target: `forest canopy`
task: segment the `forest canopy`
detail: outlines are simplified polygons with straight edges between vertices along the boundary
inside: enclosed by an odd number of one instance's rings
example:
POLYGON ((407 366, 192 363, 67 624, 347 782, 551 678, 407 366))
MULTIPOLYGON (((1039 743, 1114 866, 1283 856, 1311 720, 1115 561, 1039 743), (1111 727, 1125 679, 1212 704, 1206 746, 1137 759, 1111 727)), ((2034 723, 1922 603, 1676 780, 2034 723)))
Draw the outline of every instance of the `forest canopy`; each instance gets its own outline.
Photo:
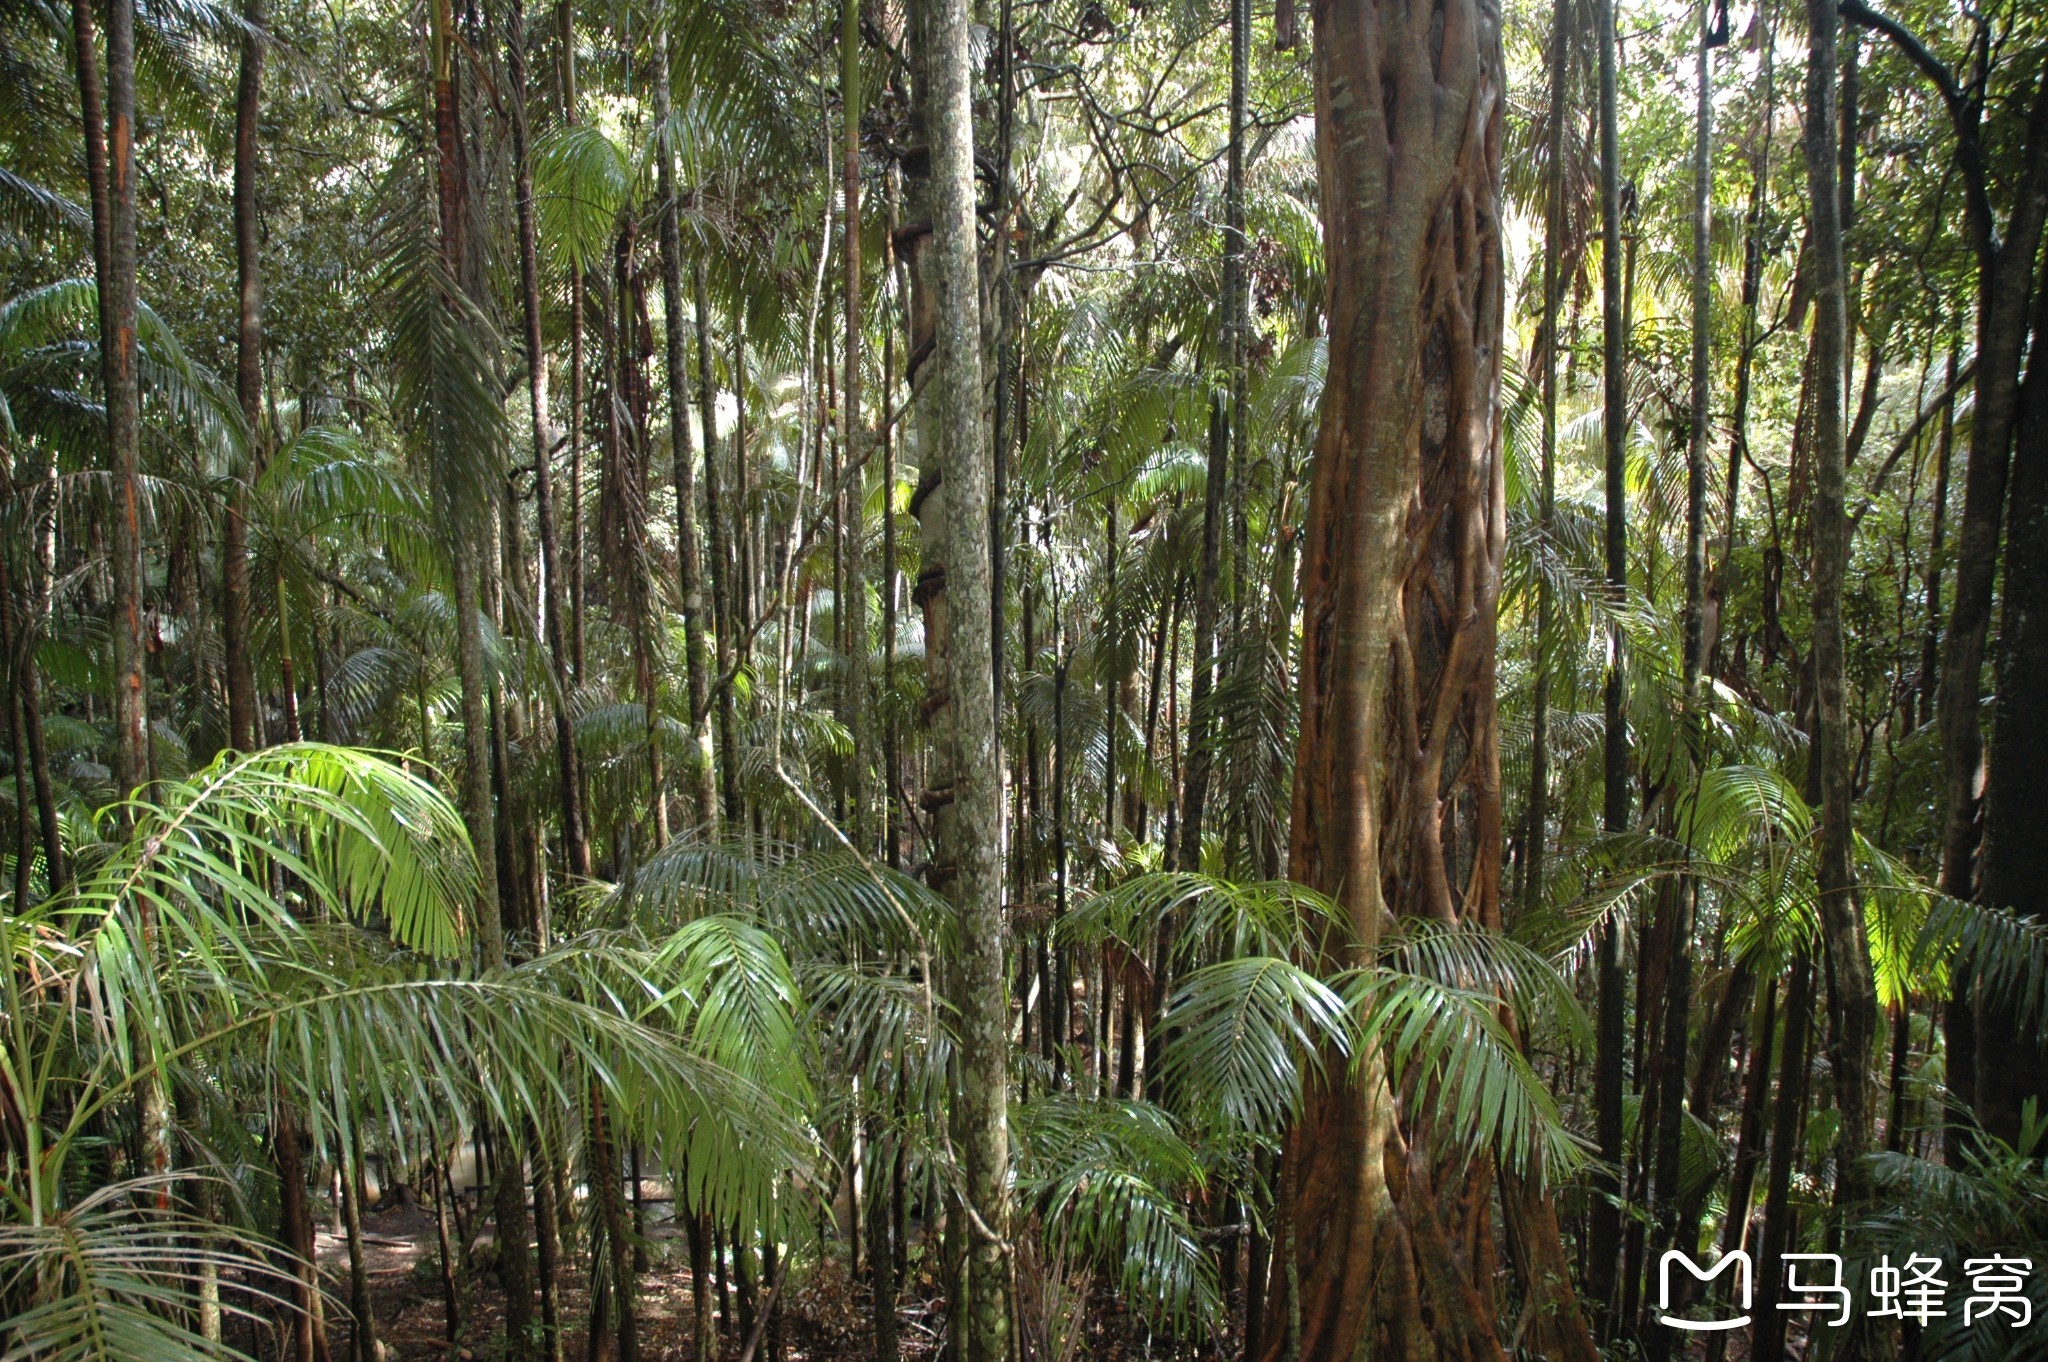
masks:
POLYGON ((1215 1357, 1253 1362, 2029 1358, 2048 1336, 2048 837, 2048 260, 2048 13, 2022 0, 558 0, 4 0, 0 14, 0 1230, 0 1360, 661 1359, 1215 1357))

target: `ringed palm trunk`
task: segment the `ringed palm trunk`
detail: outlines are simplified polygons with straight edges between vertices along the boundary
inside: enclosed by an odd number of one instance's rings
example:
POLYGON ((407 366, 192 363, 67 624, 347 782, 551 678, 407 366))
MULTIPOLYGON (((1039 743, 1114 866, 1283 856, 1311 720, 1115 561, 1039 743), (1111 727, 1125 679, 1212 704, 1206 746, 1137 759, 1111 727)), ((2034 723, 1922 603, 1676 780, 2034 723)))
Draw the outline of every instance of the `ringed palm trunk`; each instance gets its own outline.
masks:
MULTIPOLYGON (((1329 287, 1330 354, 1303 553, 1302 719, 1292 815, 1290 874, 1337 899, 1349 931, 1323 940, 1320 965, 1334 970, 1371 959, 1386 920, 1402 916, 1497 926, 1501 823, 1494 683, 1497 604, 1506 528, 1498 384, 1504 281, 1498 218, 1504 68, 1497 10, 1455 0, 1417 18, 1404 3, 1323 3, 1314 7, 1318 142, 1329 287)), ((1473 1183, 1428 1156, 1427 1098, 1405 1106, 1376 1062, 1330 1064, 1285 1142, 1280 1184, 1282 1235, 1269 1286, 1270 1313, 1291 1322, 1262 1343, 1265 1362, 1288 1356, 1295 1333, 1301 1358, 1501 1358, 1485 1262, 1488 1212, 1470 1213, 1473 1183)))

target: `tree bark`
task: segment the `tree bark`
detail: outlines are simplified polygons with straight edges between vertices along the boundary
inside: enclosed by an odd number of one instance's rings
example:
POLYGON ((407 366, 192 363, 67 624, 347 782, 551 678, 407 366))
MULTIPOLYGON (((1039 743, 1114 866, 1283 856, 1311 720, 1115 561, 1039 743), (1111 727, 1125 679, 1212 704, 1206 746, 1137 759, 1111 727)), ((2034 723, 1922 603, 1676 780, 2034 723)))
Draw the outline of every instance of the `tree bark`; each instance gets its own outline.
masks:
MULTIPOLYGON (((1711 259, 1713 35, 1713 0, 1702 0, 1699 14, 1693 154, 1691 332, 1683 660, 1684 737, 1695 770, 1707 761, 1699 688, 1705 645, 1705 510, 1711 391, 1711 259)), ((1660 1262, 1664 1251, 1676 1246, 1683 1221, 1681 1156, 1693 981, 1692 957, 1698 883, 1688 875, 1673 886, 1673 912, 1667 944, 1664 1003, 1657 1079, 1654 1186, 1655 1225, 1649 1262, 1660 1262)), ((1647 1330, 1646 1353, 1651 1362, 1666 1362, 1676 1341, 1673 1329, 1658 1327, 1647 1330)))
POLYGON ((1869 1150, 1875 1106, 1872 1058, 1878 1015, 1873 973, 1852 869, 1854 731, 1847 711, 1842 610, 1849 546, 1845 504, 1844 384, 1849 330, 1837 135, 1838 19, 1834 0, 1808 0, 1809 55, 1803 140, 1809 192, 1810 244, 1808 266, 1814 300, 1813 389, 1810 411, 1816 485, 1812 516, 1812 600, 1816 759, 1821 792, 1816 883, 1826 969, 1829 1055, 1840 1122, 1836 1143, 1836 1205, 1844 1211, 1859 1205, 1870 1187, 1863 1160, 1869 1150))
MULTIPOLYGON (((115 777, 118 795, 126 797, 149 778, 149 751, 144 628, 139 392, 136 339, 137 277, 134 136, 135 87, 134 0, 109 0, 106 31, 105 252, 98 279, 101 359, 108 437, 107 469, 111 475, 112 507, 110 540, 113 592, 114 717, 116 730, 115 777)), ((94 60, 89 46, 79 52, 81 70, 94 60)), ((95 213, 102 197, 95 188, 95 213)))
POLYGON ((1199 871, 1211 761, 1210 707, 1219 659, 1225 537, 1233 509, 1228 501, 1240 341, 1237 297, 1242 288, 1244 139, 1247 114, 1246 72, 1250 17, 1246 0, 1230 0, 1231 90, 1221 297, 1221 357, 1229 368, 1224 382, 1211 390, 1200 560, 1196 575, 1189 729, 1176 866, 1185 871, 1199 871))
MULTIPOLYGON (((553 464, 553 426, 549 416, 546 351, 543 337, 538 255, 526 104, 527 66, 524 0, 510 0, 507 21, 507 61, 515 183, 515 198, 524 338, 527 357, 527 390, 535 463, 535 502, 541 577, 540 608, 556 692, 551 701, 556 748, 558 793, 563 824, 563 845, 571 875, 588 878, 592 870, 582 803, 570 701, 574 687, 569 644, 565 636, 563 579, 556 515, 553 464)), ((580 414, 572 403, 571 423, 580 422, 580 414)))
POLYGON ((243 465, 230 488, 222 539, 222 646, 229 715, 229 746, 247 752, 258 746, 259 712, 248 634, 249 582, 247 504, 250 485, 261 475, 263 462, 262 401, 263 294, 257 209, 258 139, 267 0, 245 0, 243 17, 248 29, 242 37, 236 101, 233 206, 238 292, 236 392, 248 439, 243 465))
POLYGON ((1007 1061, 1008 1006, 1000 857, 1000 756, 991 637, 991 506, 989 449, 982 408, 982 336, 975 191, 970 28, 965 0, 931 0, 924 29, 931 167, 929 267, 934 329, 932 421, 940 482, 923 509, 944 522, 943 595, 937 606, 962 627, 948 629, 945 678, 949 694, 953 792, 950 896, 961 914, 958 972, 961 1038, 961 1082, 956 1137, 964 1146, 964 1203, 971 1229, 965 1312, 954 1315, 967 1362, 1001 1362, 1009 1356, 1007 1061))
MULTIPOLYGON (((1329 286, 1329 356, 1303 554, 1301 714, 1288 872, 1337 900, 1346 922, 1319 941, 1317 965, 1332 970, 1371 960, 1385 923, 1396 915, 1497 927, 1501 819, 1494 691, 1497 607, 1505 523, 1499 396, 1503 277, 1498 215, 1504 67, 1498 13, 1476 3, 1445 3, 1427 24, 1412 24, 1406 5, 1321 2, 1314 8, 1318 147, 1329 286)), ((1327 1066, 1285 1142, 1279 1194, 1287 1232, 1275 1249, 1266 1312, 1291 1323, 1260 1343, 1265 1362, 1291 1355, 1317 1359, 1503 1356, 1480 1267, 1491 1244, 1484 1201, 1472 1204, 1470 1172, 1436 1166, 1428 1154, 1428 1092, 1406 1107, 1371 1058, 1327 1066)))
POLYGON ((691 773, 695 817, 701 828, 716 828, 719 809, 710 715, 710 665, 706 644, 702 561, 697 520, 696 458, 685 398, 690 386, 686 361, 681 248, 673 145, 671 73, 666 6, 656 31, 655 117, 660 127, 657 160, 657 192, 660 197, 658 239, 664 319, 664 349, 677 522, 677 563, 685 639, 686 691, 694 767, 691 773))
MULTIPOLYGON (((1986 791, 1981 901, 2023 916, 2040 916, 2048 877, 2048 840, 2039 836, 2039 812, 2048 805, 2048 716, 2043 715, 2037 680, 2048 661, 2048 498, 2048 363, 2035 359, 2024 381, 2012 472, 1997 673, 1986 791)), ((1987 1133, 2016 1145, 2024 1103, 2031 1097, 2048 1110, 2048 1047, 2044 1047, 2038 1008, 2030 1018, 2015 989, 1993 993, 1981 979, 1972 1000, 1977 1062, 1973 1098, 1974 1115, 1987 1133)), ((2048 354, 2048 290, 2038 290, 2033 325, 2033 355, 2048 354)))
MULTIPOLYGON (((1627 592, 1626 475, 1628 318, 1624 293, 1616 73, 1615 0, 1595 0, 1598 23, 1600 194, 1602 229, 1603 396, 1606 585, 1614 607, 1619 608, 1627 592)), ((1596 1137, 1603 1168, 1619 1170, 1623 1162, 1624 996, 1618 925, 1610 920, 1601 927, 1598 941, 1595 1081, 1596 1137)), ((1626 723, 1623 637, 1618 625, 1609 624, 1607 669, 1603 690, 1603 828, 1610 833, 1625 831, 1630 818, 1629 741, 1626 723)), ((1595 1176, 1587 1274, 1588 1293, 1606 1314, 1605 1337, 1612 1341, 1620 1320, 1614 1289, 1623 1229, 1619 1201, 1623 1189, 1616 1174, 1603 1171, 1595 1176)))

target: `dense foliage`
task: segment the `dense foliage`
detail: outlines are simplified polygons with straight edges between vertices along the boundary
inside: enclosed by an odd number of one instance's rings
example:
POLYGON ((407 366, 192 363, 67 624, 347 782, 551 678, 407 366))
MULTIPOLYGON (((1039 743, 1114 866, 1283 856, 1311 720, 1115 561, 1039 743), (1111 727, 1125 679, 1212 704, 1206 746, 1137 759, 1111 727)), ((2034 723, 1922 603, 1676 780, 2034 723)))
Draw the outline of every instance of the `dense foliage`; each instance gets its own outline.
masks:
MULTIPOLYGON (((2042 1329, 1874 1316, 1873 1264, 2031 1256, 2031 1309, 2048 1321, 2047 840, 2048 574, 2048 26, 2030 4, 1375 0, 590 0, 335 0, 13 0, 0 6, 0 831, 0 1358, 382 1357, 363 1221, 374 1188, 429 1209, 442 1347, 526 1359, 933 1353, 986 1362, 1132 1352, 1279 1359, 1726 1356, 1727 1339, 1660 1324, 1663 1253, 1756 1260, 1751 1356, 2023 1357, 2042 1329), (1788 1310, 1782 1254, 1841 1253, 1857 1322, 1838 1331, 1788 1310), (641 1308, 664 1281, 688 1283, 689 1319, 669 1342, 641 1308), (346 1248, 316 1262, 323 1204, 346 1248)), ((1667 1308, 1710 1319, 1724 1283, 1667 1308)))

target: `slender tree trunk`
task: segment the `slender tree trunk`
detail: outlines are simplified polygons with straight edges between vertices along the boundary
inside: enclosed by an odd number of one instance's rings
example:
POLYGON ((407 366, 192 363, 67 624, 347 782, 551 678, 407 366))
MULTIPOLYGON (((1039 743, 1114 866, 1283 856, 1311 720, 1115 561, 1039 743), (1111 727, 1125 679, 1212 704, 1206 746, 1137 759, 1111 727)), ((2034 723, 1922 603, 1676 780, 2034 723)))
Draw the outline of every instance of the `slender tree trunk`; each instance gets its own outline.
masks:
MULTIPOLYGON (((57 505, 53 487, 55 467, 46 464, 47 475, 43 491, 48 497, 30 499, 37 509, 30 521, 31 537, 22 554, 24 577, 18 596, 7 597, 18 611, 13 658, 26 773, 32 785, 49 892, 56 893, 69 882, 43 718, 37 644, 48 619, 49 584, 54 567, 54 528, 57 505)), ((12 501, 21 490, 13 482, 13 468, 0 458, 0 492, 12 501)), ((25 802, 20 817, 27 818, 25 802)))
POLYGON ((352 1362, 381 1362, 381 1348, 377 1339, 374 1305, 365 1259, 362 1223, 362 1200, 366 1192, 362 1164, 360 1131, 353 1131, 350 1138, 341 1180, 342 1207, 349 1258, 352 1362))
MULTIPOLYGON (((1778 986, 1775 979, 1766 980, 1752 1035, 1736 1148, 1734 1152, 1720 1246, 1723 1255, 1749 1247, 1755 1177, 1765 1152, 1765 1121, 1769 1095, 1773 1044, 1777 1023, 1778 986)), ((1728 1339, 1724 1331, 1708 1339, 1707 1362, 1722 1362, 1728 1339)))
MULTIPOLYGON (((101 363, 109 441, 107 464, 112 486, 111 547, 114 607, 113 650, 114 667, 115 777, 118 793, 125 797, 148 779, 149 761, 144 625, 139 393, 136 340, 137 280, 134 133, 135 91, 134 0, 110 0, 107 10, 106 145, 106 251, 99 279, 101 363)), ((80 51, 81 68, 92 61, 90 47, 80 51)))
POLYGON ((1943 405, 1937 441, 1936 481, 1930 508, 1930 533, 1925 581, 1925 608, 1918 686, 1918 708, 1915 720, 1921 726, 1933 721, 1936 712, 1935 701, 1940 665, 1940 646, 1942 615, 1942 582, 1951 473, 1959 352, 1952 344, 1947 359, 1947 390, 1950 395, 1943 405))
POLYGON ((329 1362, 330 1358, 315 1251, 312 1216, 308 1202, 305 1164, 300 1128, 294 1115, 280 1105, 272 1112, 272 1152, 280 1183, 280 1239, 291 1259, 290 1271, 293 1278, 288 1355, 296 1362, 329 1362))
POLYGON ((1765 242, 1765 209, 1768 198, 1772 142, 1775 125, 1774 42, 1769 25, 1769 7, 1758 10, 1756 42, 1760 49, 1759 100, 1763 109, 1763 127, 1751 153, 1751 188, 1745 220, 1744 260, 1741 290, 1741 330, 1734 377, 1722 542, 1710 592, 1706 650, 1710 671, 1719 674, 1723 607, 1734 586, 1733 554, 1739 512, 1742 463, 1749 457, 1748 424, 1755 356, 1759 342, 1758 321, 1765 242))
MULTIPOLYGON (((582 806, 570 700, 574 686, 569 643, 564 634, 563 576, 556 519, 553 462, 553 426, 549 416, 546 350, 543 338, 538 253, 526 105, 527 65, 524 0, 511 0, 507 21, 507 67, 510 87, 515 94, 510 103, 522 312, 527 363, 527 391, 535 461, 535 499, 541 575, 540 608, 556 689, 551 704, 556 744, 558 793, 563 823, 563 844, 571 875, 587 879, 592 869, 582 806)), ((572 401, 571 425, 580 423, 580 411, 572 401)))
POLYGON ((710 550, 710 576, 717 669, 718 775, 725 824, 736 832, 743 821, 738 778, 737 713, 729 674, 735 665, 733 648, 739 627, 734 560, 716 439, 716 387, 714 382, 709 297, 702 259, 693 261, 692 274, 698 365, 698 405, 702 431, 705 467, 705 510, 710 550))
POLYGON ((1786 1315, 1776 1309, 1783 1275, 1774 1269, 1795 1238, 1797 1209, 1791 1198, 1791 1181, 1807 1097, 1809 1059, 1808 1038, 1812 1023, 1814 998, 1811 961, 1803 954, 1794 963, 1786 991, 1777 1099, 1770 1140, 1765 1209, 1760 1248, 1752 1259, 1766 1268, 1757 1274, 1752 1358, 1784 1357, 1786 1315))
POLYGON ((594 1083, 589 1092, 588 1129, 590 1168, 604 1240, 613 1304, 612 1322, 616 1330, 617 1362, 640 1362, 636 1275, 634 1271, 632 1223, 623 1191, 624 1174, 606 1099, 594 1083))
MULTIPOLYGON (((1713 3, 1702 0, 1699 17, 1693 154, 1691 332, 1683 661, 1685 738, 1695 770, 1705 762, 1705 726, 1699 711, 1699 684, 1704 661, 1706 617, 1705 511, 1711 392, 1711 258, 1713 38, 1713 3)), ((1661 1262, 1663 1252, 1676 1246, 1683 1221, 1681 1147, 1693 983, 1692 954, 1698 883, 1688 875, 1673 886, 1673 910, 1667 946, 1664 1002, 1657 1082, 1654 1206, 1656 1219, 1649 1262, 1661 1262)), ((1671 1357, 1676 1331, 1663 1327, 1646 1328, 1647 1356, 1655 1362, 1671 1357)))
POLYGON ((1222 347, 1231 375, 1211 393, 1200 561, 1196 578, 1191 700, 1177 868, 1199 871, 1211 762, 1210 711, 1219 651, 1225 539, 1232 511, 1228 501, 1238 342, 1237 298, 1242 274, 1244 141, 1247 112, 1245 67, 1250 23, 1247 0, 1230 0, 1231 64, 1230 131, 1227 160, 1222 296, 1222 347))
POLYGON ((703 572, 697 520, 696 459, 685 401, 689 388, 685 343, 681 248, 674 157, 668 23, 665 6, 656 33, 655 116, 662 128, 657 152, 657 190, 660 200, 658 243, 664 316, 664 349, 678 534, 677 557, 685 639, 686 697, 694 762, 692 790, 697 823, 707 829, 716 828, 719 809, 711 728, 710 663, 706 645, 703 572))
MULTIPOLYGON (((868 691, 869 636, 863 546, 870 433, 862 415, 862 283, 860 130, 863 102, 860 75, 860 0, 842 0, 840 46, 843 118, 842 189, 843 338, 842 342, 841 441, 845 468, 852 471, 850 488, 843 493, 844 583, 835 597, 834 611, 845 632, 844 706, 854 742, 846 785, 854 843, 864 856, 872 852, 872 833, 867 812, 867 770, 873 754, 868 691)), ((993 608, 1001 611, 999 590, 993 608)))
POLYGON ((529 1132, 528 1147, 532 1150, 535 1163, 531 1180, 536 1241, 536 1261, 540 1308, 540 1356, 547 1362, 564 1362, 564 1333, 559 1289, 562 1265, 561 1202, 556 1193, 555 1156, 540 1129, 529 1132))
MULTIPOLYGON (((1628 319, 1624 302, 1616 66, 1615 0, 1597 0, 1602 250, 1603 394, 1606 586, 1617 609, 1627 592, 1626 483, 1628 319)), ((1610 921, 1601 928, 1598 941, 1595 1084, 1596 1140, 1604 1167, 1618 1169, 1623 1163, 1624 996, 1618 925, 1610 921)), ((1618 626, 1609 625, 1607 674, 1604 682, 1603 827, 1610 833, 1625 831, 1630 820, 1629 739, 1626 725, 1623 638, 1618 626)), ((1621 1322, 1615 1298, 1617 1260, 1622 1238, 1619 1182, 1609 1173, 1595 1176, 1587 1276, 1588 1293, 1606 1314, 1605 1336, 1612 1341, 1621 1322)))
MULTIPOLYGON (((1566 216, 1564 177, 1566 97, 1572 29, 1568 0, 1553 0, 1548 59, 1547 151, 1541 333, 1542 445, 1540 530, 1547 546, 1555 529, 1558 416, 1557 328, 1563 284, 1563 253, 1566 216)), ((1535 681, 1532 708, 1530 787, 1524 851, 1524 911, 1534 911, 1543 903, 1549 815, 1551 674, 1544 654, 1553 630, 1555 605, 1548 574, 1539 574, 1538 587, 1535 681)))
POLYGON ((229 714, 229 745, 239 751, 251 751, 258 745, 258 704, 248 637, 249 583, 247 504, 249 486, 261 475, 263 458, 262 399, 263 296, 257 211, 258 143, 266 0, 245 0, 243 17, 248 29, 242 37, 236 102, 233 208, 238 286, 236 393, 249 440, 242 469, 230 488, 222 539, 222 646, 229 714))
MULTIPOLYGON (((1852 871, 1854 735, 1847 707, 1842 608, 1849 549, 1845 504, 1844 376, 1849 328, 1842 236, 1843 209, 1836 144, 1837 14, 1833 0, 1808 0, 1809 55, 1803 140, 1809 191, 1810 237, 1809 267, 1814 299, 1812 428, 1817 483, 1812 514, 1813 557, 1812 604, 1816 743, 1821 795, 1816 877, 1827 984, 1828 1048, 1840 1121, 1836 1143, 1836 1205, 1849 1212, 1864 1200, 1870 1183, 1862 1161, 1869 1149, 1875 1108, 1872 1060, 1878 1013, 1871 963, 1852 871)), ((1861 1330, 1850 1345, 1857 1356, 1869 1342, 1861 1330)))

